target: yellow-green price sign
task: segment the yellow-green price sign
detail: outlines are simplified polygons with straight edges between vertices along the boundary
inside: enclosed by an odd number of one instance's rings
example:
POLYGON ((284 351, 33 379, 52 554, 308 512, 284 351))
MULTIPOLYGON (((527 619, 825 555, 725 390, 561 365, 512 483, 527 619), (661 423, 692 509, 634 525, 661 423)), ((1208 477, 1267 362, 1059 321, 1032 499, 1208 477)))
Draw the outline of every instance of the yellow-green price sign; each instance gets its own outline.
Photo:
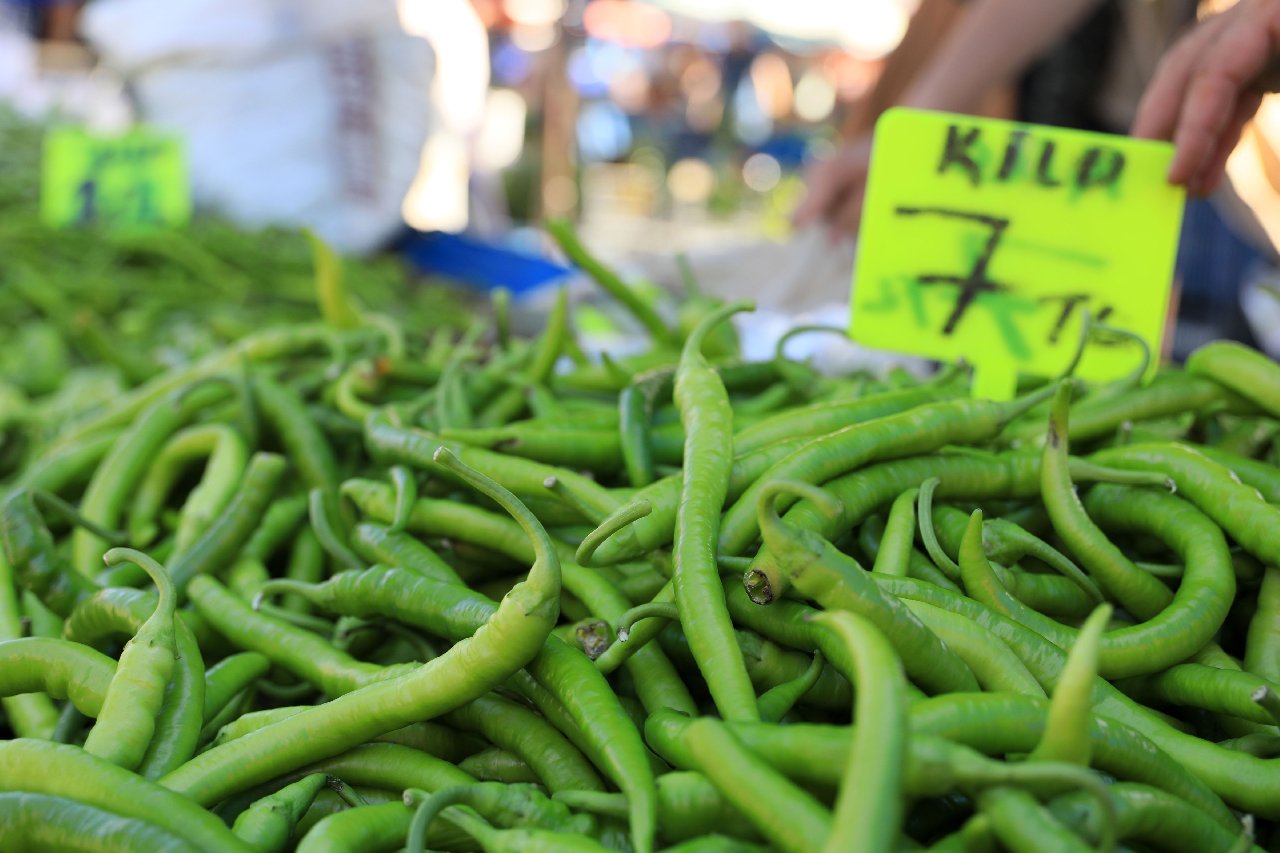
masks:
MULTIPOLYGON (((1012 397, 1018 372, 1049 377, 1064 370, 1076 350, 1085 310, 1101 321, 1137 333, 1160 354, 1185 193, 1164 179, 1174 149, 1165 143, 1073 130, 901 108, 888 111, 877 124, 861 229, 851 305, 851 338, 866 345, 942 360, 966 359, 975 365, 975 394, 1000 399, 1012 397)), ((1132 370, 1139 356, 1131 345, 1104 342, 1088 348, 1075 374, 1086 379, 1107 380, 1132 370)))
POLYGON ((42 167, 41 217, 48 224, 55 227, 95 224, 116 228, 130 228, 183 225, 191 216, 191 200, 184 149, 180 139, 139 127, 117 136, 98 136, 76 127, 52 128, 45 137, 42 167))

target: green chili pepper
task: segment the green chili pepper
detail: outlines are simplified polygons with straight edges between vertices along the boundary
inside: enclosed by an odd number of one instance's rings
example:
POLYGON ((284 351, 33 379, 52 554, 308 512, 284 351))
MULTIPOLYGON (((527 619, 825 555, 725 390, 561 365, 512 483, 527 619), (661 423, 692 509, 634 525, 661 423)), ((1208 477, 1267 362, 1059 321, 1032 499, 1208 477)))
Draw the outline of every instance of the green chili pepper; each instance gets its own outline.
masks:
MULTIPOLYGON (((174 621, 175 655, 173 676, 165 691, 164 701, 156 718, 154 734, 137 771, 148 778, 154 778, 167 772, 193 755, 198 745, 203 719, 205 677, 201 651, 195 635, 184 617, 174 621)), ((156 609, 158 602, 155 595, 128 588, 106 588, 80 603, 66 621, 62 632, 66 638, 93 645, 135 635, 156 609)))
MULTIPOLYGON (((202 754, 162 779, 164 784, 199 801, 210 802, 314 760, 340 751, 413 722, 431 718, 485 693, 531 659, 554 625, 558 613, 559 562, 548 537, 528 511, 510 493, 457 462, 446 450, 434 460, 486 492, 511 512, 534 539, 537 557, 526 581, 518 584, 480 630, 441 656, 403 675, 371 684, 202 754)), ((647 848, 653 828, 637 823, 637 847, 647 848)))
MULTIPOLYGON (((558 291, 556 301, 523 376, 531 384, 541 384, 547 381, 560 354, 563 350, 568 332, 568 290, 562 287, 558 291)), ((496 397, 478 414, 477 421, 479 426, 500 426, 518 416, 525 406, 525 394, 519 387, 509 387, 496 397)))
MULTIPOLYGON (((519 758, 504 750, 493 747, 467 757, 459 762, 458 767, 482 781, 496 781, 508 784, 523 783, 538 783, 538 778, 531 768, 519 758)), ((625 819, 625 802, 623 816, 625 819)))
MULTIPOLYGON (((587 834, 593 826, 589 817, 571 815, 567 807, 560 802, 547 798, 536 786, 529 784, 506 785, 492 782, 481 782, 446 788, 430 793, 419 789, 406 790, 403 797, 406 805, 418 804, 407 835, 406 850, 423 850, 431 823, 440 812, 453 806, 467 806, 504 827, 527 826, 569 833, 587 834)), ((455 807, 450 813, 459 812, 455 807)))
MULTIPOLYGON (((409 523, 415 532, 451 536, 488 545, 517 560, 526 561, 533 557, 527 540, 513 523, 492 513, 456 502, 420 500, 416 504, 409 523)), ((694 703, 658 649, 649 649, 627 664, 634 673, 642 699, 651 708, 670 707, 691 711, 694 703)), ((561 565, 565 586, 590 607, 594 614, 615 621, 630 606, 625 596, 600 576, 563 559, 561 565)), ((365 512, 384 521, 389 509, 390 490, 383 485, 361 480, 351 480, 344 484, 343 491, 365 512)), ((452 597, 457 591, 440 591, 441 596, 452 597)), ((394 608, 399 606, 389 602, 380 606, 394 608)), ((362 601, 365 595, 354 595, 352 599, 362 601)))
MULTIPOLYGON (((724 722, 712 717, 702 717, 688 724, 681 737, 692 762, 716 787, 724 798, 738 809, 770 843, 783 850, 810 851, 827 841, 832 831, 832 815, 807 793, 773 770, 768 764, 745 748, 724 722)), ((652 742, 653 738, 646 723, 646 737, 652 742)))
POLYGON ((549 791, 568 790, 604 790, 601 781, 583 755, 558 731, 532 712, 513 702, 495 697, 480 697, 444 716, 444 722, 462 730, 477 733, 493 744, 521 758, 535 773, 549 791))
POLYGON ((773 505, 775 497, 783 491, 801 495, 827 508, 830 515, 838 512, 838 504, 822 490, 802 482, 781 480, 769 484, 760 491, 760 525, 766 541, 799 590, 818 601, 828 609, 850 610, 870 620, 888 636, 902 656, 909 675, 929 691, 976 690, 977 683, 967 666, 936 637, 924 624, 896 599, 880 595, 867 572, 820 537, 791 527, 779 519, 773 505))
POLYGON ((810 664, 802 674, 791 680, 784 682, 769 689, 759 696, 757 704, 759 708, 762 722, 779 722, 803 696, 814 687, 823 671, 824 659, 820 651, 814 653, 810 664))
POLYGON ((184 368, 160 374, 117 398, 112 404, 74 423, 59 436, 55 446, 61 448, 74 444, 104 428, 129 424, 136 421, 143 410, 175 391, 201 379, 236 368, 243 360, 262 361, 314 349, 331 340, 331 332, 322 326, 299 324, 265 330, 246 336, 227 348, 213 352, 184 368))
POLYGON ((301 535, 298 530, 299 526, 307 516, 308 508, 308 499, 306 494, 292 494, 284 497, 277 497, 270 505, 262 516, 259 524, 244 544, 241 552, 242 556, 266 562, 283 546, 296 539, 295 534, 301 535))
MULTIPOLYGON (((1135 840, 1166 850, 1193 853, 1200 851, 1233 849, 1243 831, 1232 832, 1183 800, 1157 788, 1136 783, 1120 782, 1110 787, 1111 798, 1116 808, 1115 829, 1120 840, 1135 840)), ((1102 838, 1105 816, 1098 807, 1096 800, 1082 792, 1061 795, 1048 803, 1049 811, 1064 825, 1081 835, 1091 844, 1098 844, 1102 838)), ((1261 851, 1258 847, 1249 844, 1248 850, 1261 851)))
MULTIPOLYGON (((1126 726, 1131 726, 1178 761, 1197 768, 1196 772, 1215 792, 1229 801, 1262 814, 1276 810, 1266 798, 1270 786, 1280 786, 1280 772, 1261 760, 1226 749, 1180 731, 1127 698, 1106 681, 1099 679, 1094 682, 1094 699, 1097 713, 1126 726), (1250 780, 1248 784, 1240 783, 1245 777, 1250 780)), ((1048 689, 1055 685, 1065 661, 1065 652, 1034 632, 976 602, 934 586, 907 579, 876 577, 877 585, 897 595, 926 601, 964 615, 987 628, 1009 644, 1040 683, 1048 689)))
MULTIPOLYGON (((80 504, 81 515, 95 523, 110 527, 118 523, 128 497, 142 480, 147 468, 168 439, 200 409, 222 400, 229 391, 224 383, 205 383, 182 388, 151 403, 121 435, 95 471, 80 504)), ((90 530, 79 530, 72 535, 72 562, 78 571, 90 577, 96 573, 106 542, 90 530)))
MULTIPOLYGON (((88 853, 128 853, 139 850, 177 852, 191 849, 191 841, 142 817, 127 817, 65 797, 37 793, 11 792, 0 793, 0 824, 3 828, 2 836, 7 848, 18 850, 53 850, 69 853, 81 851, 88 853)), ((247 847, 225 848, 247 850, 247 847)))
POLYGON ((855 669, 844 674, 854 683, 857 697, 854 712, 858 725, 849 751, 836 804, 832 831, 824 843, 826 851, 862 850, 871 851, 892 850, 902 830, 902 781, 907 735, 904 722, 907 701, 902 664, 885 636, 870 622, 853 613, 824 613, 814 615, 813 621, 843 643, 855 669))
POLYGON ((290 835, 303 814, 309 809, 316 796, 328 781, 324 774, 316 773, 305 777, 254 803, 236 818, 232 831, 262 853, 275 853, 286 849, 290 835))
MULTIPOLYGON (((828 517, 804 499, 788 510, 784 518, 789 525, 811 530, 829 538, 857 524, 877 509, 888 504, 905 489, 917 486, 935 475, 940 481, 937 498, 962 497, 978 500, 994 498, 1027 498, 1039 494, 1040 469, 1039 454, 1020 451, 1002 454, 957 453, 911 458, 873 465, 827 482, 823 487, 844 507, 836 517, 828 517)), ((769 592, 774 584, 771 579, 782 574, 766 543, 752 560, 751 566, 744 574, 744 584, 754 600, 760 603, 770 603, 769 592)), ((1083 460, 1071 458, 1070 462, 1073 478, 1081 481, 1113 476, 1114 470, 1082 464, 1083 460)))
MULTIPOLYGON (((608 537, 600 536, 589 557, 593 564, 606 565, 643 557, 653 550, 668 545, 673 541, 676 516, 679 507, 683 478, 677 474, 664 478, 637 492, 630 501, 615 508, 600 521, 601 525, 613 531, 608 537), (637 518, 630 524, 620 524, 621 519, 634 513, 634 505, 646 501, 652 509, 647 517, 637 518)), ((804 443, 805 439, 793 439, 775 443, 754 452, 735 457, 725 500, 736 499, 772 465, 804 443)))
POLYGON ((225 658, 206 671, 205 678, 204 701, 202 719, 206 724, 231 701, 234 696, 266 674, 270 666, 270 660, 257 652, 241 652, 225 658))
POLYGON ((116 665, 112 659, 78 643, 50 638, 20 638, 0 642, 0 696, 9 697, 32 693, 45 693, 55 699, 69 699, 74 707, 86 716, 95 717, 99 714, 109 684, 115 673, 116 665))
POLYGON ((1214 341, 1199 348, 1188 356, 1185 369, 1191 374, 1209 377, 1255 403, 1273 417, 1280 417, 1280 370, 1270 358, 1241 344, 1229 341, 1214 341))
MULTIPOLYGON (((21 490, 9 496, 0 507, 0 541, 3 545, 5 557, 12 569, 19 585, 32 593, 56 614, 63 616, 69 614, 78 602, 93 594, 97 587, 93 582, 74 570, 58 550, 37 506, 38 501, 79 524, 87 523, 81 516, 63 502, 39 491, 21 490)), ((104 540, 113 535, 109 532, 90 524, 104 540)))
POLYGON ((1160 612, 1169 602, 1169 590, 1155 578, 1140 570, 1097 527, 1085 512, 1068 472, 1068 435, 1066 431, 1070 401, 1070 388, 1063 386, 1053 398, 1053 407, 1041 469, 1042 495, 1055 530, 1108 594, 1135 615, 1146 618, 1160 612))
POLYGON ((174 623, 177 602, 175 589, 165 569, 145 555, 132 549, 116 548, 108 551, 103 557, 108 566, 126 561, 142 568, 157 586, 159 597, 154 612, 125 646, 95 724, 86 738, 85 751, 131 770, 141 763, 155 731, 156 717, 161 707, 173 671, 176 646, 174 623))
POLYGON ((221 424, 201 424, 184 429, 175 434, 158 453, 135 493, 129 515, 129 540, 137 546, 147 545, 156 538, 158 531, 155 521, 184 465, 193 459, 206 455, 208 460, 201 481, 191 492, 181 511, 175 546, 177 550, 185 550, 208 526, 232 498, 248 461, 248 446, 242 435, 234 428, 221 424))
POLYGON ((1268 565, 1280 562, 1280 549, 1266 532, 1274 529, 1280 522, 1280 510, 1266 502, 1256 490, 1239 482, 1229 469, 1214 462, 1192 448, 1174 444, 1149 444, 1107 449, 1093 455, 1092 460, 1107 466, 1159 472, 1169 477, 1176 483, 1178 492, 1216 522, 1234 539, 1268 565))
MULTIPOLYGON (((1157 377, 1148 385, 1128 392, 1118 397, 1107 395, 1081 401, 1072 414, 1069 437, 1073 441, 1084 442, 1104 437, 1114 432, 1124 424, 1197 411, 1228 401, 1234 395, 1217 382, 1185 373, 1169 372, 1157 377)), ((1036 446, 1042 442, 1046 433, 1046 421, 1039 416, 1010 426, 1000 436, 1014 445, 1036 446)))
POLYGON ((1003 691, 1041 697, 1046 695, 1044 690, 1005 641, 971 620, 923 601, 906 599, 902 602, 950 649, 970 668, 979 684, 985 690, 995 692, 1003 691))
POLYGON ((995 403, 972 400, 957 400, 919 406, 908 411, 849 427, 810 442, 770 468, 727 510, 719 546, 728 553, 741 553, 758 533, 755 514, 760 489, 767 480, 783 478, 819 483, 837 477, 873 460, 907 456, 931 451, 948 444, 986 440, 996 435, 1008 421, 1040 402, 1047 395, 1042 391, 1010 403, 995 403))
POLYGON ((374 415, 365 421, 365 440, 373 457, 420 467, 449 476, 450 470, 434 463, 434 453, 440 449, 446 449, 455 455, 465 464, 501 483, 518 494, 544 497, 549 494, 543 482, 552 475, 565 487, 573 489, 584 505, 590 506, 603 517, 617 508, 621 503, 596 483, 571 471, 442 440, 423 430, 396 427, 382 415, 374 415))
POLYGON ((60 449, 47 451, 31 461, 17 476, 12 484, 14 489, 36 489, 58 494, 70 485, 87 481, 95 468, 118 439, 120 431, 114 428, 106 428, 87 436, 81 441, 67 444, 60 449))
POLYGON ((350 536, 353 549, 369 563, 384 563, 438 581, 453 583, 462 583, 455 569, 447 563, 429 547, 408 533, 392 531, 389 527, 368 523, 360 523, 353 528, 350 536))
POLYGON ((1190 662, 1169 667, 1162 672, 1118 681, 1116 685, 1130 695, 1155 705, 1170 704, 1204 709, 1265 725, 1277 725, 1276 711, 1280 685, 1249 672, 1236 671, 1190 662))
POLYGON ((952 387, 952 375, 944 372, 933 382, 913 388, 891 391, 850 400, 838 400, 790 409, 771 416, 738 432, 735 436, 735 449, 740 454, 748 453, 779 441, 800 437, 812 438, 859 423, 904 412, 921 405, 947 400, 961 395, 964 390, 952 387))
MULTIPOLYGON (((1079 638, 1072 648, 1052 696, 1044 735, 1028 757, 1028 761, 1066 761, 1088 766, 1092 756, 1092 742, 1089 730, 1092 711, 1093 682, 1097 675, 1098 651, 1101 636, 1112 614, 1111 605, 1103 604, 1093 612, 1082 627, 1079 638)), ((1108 794, 1101 799, 1105 818, 1099 844, 1100 849, 1113 850, 1115 845, 1115 807, 1108 794)), ((981 537, 979 533, 966 534, 966 538, 981 537)))
POLYGON ((307 412, 302 398, 286 384, 277 383, 263 371, 253 373, 251 382, 253 400, 276 435, 287 457, 308 489, 318 488, 335 497, 339 480, 336 461, 329 442, 307 412))
POLYGON ((674 393, 686 434, 684 473, 673 548, 675 601, 698 666, 722 715, 731 720, 759 719, 755 696, 739 650, 733 641, 732 626, 724 603, 715 556, 721 509, 725 500, 732 464, 732 416, 723 383, 702 357, 699 346, 710 329, 735 313, 752 308, 749 303, 735 303, 710 314, 687 339, 677 372, 674 393))
MULTIPOLYGON (((989 819, 992 832, 1001 845, 1012 853, 1037 853, 1042 850, 1057 853, 1084 853, 1094 849, 1064 826, 1028 792, 1010 787, 998 787, 983 791, 976 801, 983 814, 989 819)), ((1099 847, 1107 851, 1113 848, 1099 847)))
POLYGON ((1280 681, 1280 568, 1267 567, 1258 592, 1255 612, 1249 624, 1244 657, 1244 668, 1250 672, 1273 681, 1280 681))
MULTIPOLYGON (((58 719, 58 712, 49 698, 38 693, 7 696, 0 700, 0 706, 15 736, 47 738, 52 734, 58 719)), ((22 638, 25 634, 12 569, 0 551, 0 642, 22 638)))
POLYGON ((201 808, 189 799, 76 747, 33 740, 19 739, 0 742, 0 791, 19 792, 65 798, 90 807, 151 824, 179 838, 188 849, 244 853, 252 849, 237 837, 214 815, 201 808))
MULTIPOLYGON (((473 838, 479 839, 484 849, 500 853, 535 853, 558 851, 569 853, 604 853, 609 849, 590 837, 537 828, 496 829, 472 811, 454 810, 449 818, 473 838)), ((425 805, 431 798, 422 799, 420 791, 406 791, 406 799, 411 805, 425 805)), ((407 849, 423 851, 422 840, 419 835, 407 849)), ((427 817, 433 816, 434 808, 428 808, 427 817)))
POLYGON ((680 342, 652 307, 620 278, 586 250, 577 238, 571 225, 564 220, 552 220, 543 224, 545 228, 572 262, 583 269, 611 296, 620 302, 642 325, 656 344, 676 345, 680 342))
MULTIPOLYGON (((457 584, 444 584, 395 570, 376 567, 364 572, 339 574, 320 586, 305 587, 274 580, 263 591, 294 590, 326 609, 338 608, 352 615, 390 614, 404 623, 417 625, 456 642, 472 635, 501 606, 457 584)), ((639 738, 610 689, 587 659, 556 638, 548 638, 540 651, 528 665, 529 672, 552 691, 587 738, 589 755, 598 756, 601 766, 622 786, 643 802, 646 786, 652 785, 639 738)))
POLYGON ((629 482, 633 487, 642 488, 652 483, 655 478, 653 451, 650 435, 650 421, 658 384, 652 376, 642 375, 628 384, 618 395, 618 447, 629 482))
MULTIPOLYGON (((660 831, 667 841, 680 841, 702 837, 718 832, 758 840, 759 835, 736 808, 727 801, 703 774, 692 771, 667 772, 658 777, 660 831)), ((555 794, 553 798, 577 810, 614 818, 625 819, 627 807, 625 797, 618 794, 570 791, 555 794)))
POLYGON ((410 667, 390 669, 356 659, 334 648, 325 638, 284 621, 279 617, 257 612, 212 578, 202 577, 200 583, 192 583, 189 592, 191 603, 209 622, 212 627, 232 641, 237 647, 262 654, 272 662, 330 695, 346 694, 365 684, 401 674, 410 667))

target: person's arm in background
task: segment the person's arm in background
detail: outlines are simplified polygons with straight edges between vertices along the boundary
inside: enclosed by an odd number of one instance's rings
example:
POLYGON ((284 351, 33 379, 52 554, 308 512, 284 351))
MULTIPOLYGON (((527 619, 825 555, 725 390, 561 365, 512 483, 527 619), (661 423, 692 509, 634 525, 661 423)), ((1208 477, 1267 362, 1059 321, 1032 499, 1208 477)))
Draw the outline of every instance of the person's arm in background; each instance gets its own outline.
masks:
POLYGON ((847 115, 840 129, 841 141, 847 142, 871 131, 880 114, 899 101, 919 71, 937 51, 963 13, 963 0, 923 0, 911 17, 907 30, 898 46, 886 57, 881 74, 865 97, 859 100, 847 115))
POLYGON ((1132 128, 1135 137, 1171 140, 1177 149, 1168 174, 1170 182, 1185 184, 1192 193, 1204 195, 1213 191, 1223 178, 1226 160, 1238 141, 1244 127, 1257 110, 1264 92, 1280 90, 1280 0, 1241 0, 1234 7, 1197 25, 1166 53, 1144 95, 1132 128))
MULTIPOLYGON (((1101 0, 970 0, 959 21, 896 103, 904 106, 958 112, 973 112, 990 89, 1016 76, 1098 4, 1101 0)), ((835 234, 851 236, 857 232, 870 156, 870 134, 865 133, 847 143, 830 159, 814 166, 807 179, 807 194, 792 216, 797 228, 825 221, 835 234)))
MULTIPOLYGON (((962 0, 923 0, 912 16, 903 40, 886 59, 882 72, 869 93, 849 112, 841 126, 839 147, 835 153, 813 164, 806 173, 806 195, 792 215, 796 227, 804 227, 823 219, 831 223, 831 235, 834 240, 845 230, 834 224, 851 210, 855 213, 860 210, 866 167, 870 153, 871 133, 876 121, 883 112, 899 100, 919 71, 945 40, 962 12, 962 0)), ((850 230, 856 232, 856 220, 850 230)))

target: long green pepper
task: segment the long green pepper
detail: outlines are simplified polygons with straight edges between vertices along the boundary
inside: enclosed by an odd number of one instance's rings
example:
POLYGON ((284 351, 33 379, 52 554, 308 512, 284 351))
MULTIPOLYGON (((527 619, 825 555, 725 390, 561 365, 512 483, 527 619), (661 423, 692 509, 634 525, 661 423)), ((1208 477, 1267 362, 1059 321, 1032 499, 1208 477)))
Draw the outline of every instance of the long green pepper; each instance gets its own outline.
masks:
POLYGON ((685 342, 676 376, 674 395, 686 436, 682 485, 673 549, 675 602, 691 649, 721 716, 732 721, 759 720, 755 694, 734 637, 732 624, 723 597, 716 560, 720 520, 733 462, 732 444, 733 418, 728 396, 718 375, 709 366, 699 350, 704 338, 717 323, 752 307, 749 303, 734 303, 707 315, 685 342))
POLYGON ((155 724, 174 665, 176 646, 174 623, 177 600, 176 591, 165 569, 145 555, 131 549, 119 548, 110 550, 103 556, 109 567, 118 561, 127 561, 141 567, 158 587, 159 596, 154 612, 125 646, 95 724, 85 740, 84 751, 132 770, 141 763, 155 730, 155 724))

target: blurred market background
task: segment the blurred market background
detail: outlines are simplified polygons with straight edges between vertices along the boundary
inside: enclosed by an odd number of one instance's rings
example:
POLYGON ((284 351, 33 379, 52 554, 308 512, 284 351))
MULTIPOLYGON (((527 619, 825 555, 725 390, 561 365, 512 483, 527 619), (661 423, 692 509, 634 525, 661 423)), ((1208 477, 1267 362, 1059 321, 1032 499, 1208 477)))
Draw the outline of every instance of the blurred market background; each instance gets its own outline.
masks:
MULTIPOLYGON (((0 5, 0 100, 5 136, 0 148, 6 193, 29 204, 39 178, 39 127, 68 122, 109 134, 141 121, 183 139, 197 214, 244 230, 309 228, 345 254, 398 259, 416 274, 461 284, 461 300, 501 281, 536 310, 540 285, 572 278, 535 225, 547 217, 573 217, 586 243, 635 279, 676 287, 675 254, 686 253, 711 292, 749 292, 764 305, 760 338, 799 320, 843 321, 854 247, 817 234, 792 234, 789 217, 803 191, 804 168, 874 122, 903 84, 883 75, 914 19, 927 43, 963 12, 961 2, 927 0, 406 0, 352 4, 330 0, 192 0, 177 5, 160 0, 1 0, 0 5)), ((1271 286, 1268 239, 1227 241, 1183 260, 1183 350, 1218 334, 1253 340, 1257 328, 1278 327, 1273 297, 1257 301, 1252 329, 1242 306, 1242 282, 1271 286)), ((1077 69, 1100 25, 1095 19, 1019 79, 989 94, 984 112, 1055 121, 1055 73, 1074 46, 1077 69)), ((1236 164, 1235 179, 1275 193, 1280 183, 1274 150, 1236 164)), ((1280 140, 1280 111, 1270 105, 1256 123, 1280 140)))

